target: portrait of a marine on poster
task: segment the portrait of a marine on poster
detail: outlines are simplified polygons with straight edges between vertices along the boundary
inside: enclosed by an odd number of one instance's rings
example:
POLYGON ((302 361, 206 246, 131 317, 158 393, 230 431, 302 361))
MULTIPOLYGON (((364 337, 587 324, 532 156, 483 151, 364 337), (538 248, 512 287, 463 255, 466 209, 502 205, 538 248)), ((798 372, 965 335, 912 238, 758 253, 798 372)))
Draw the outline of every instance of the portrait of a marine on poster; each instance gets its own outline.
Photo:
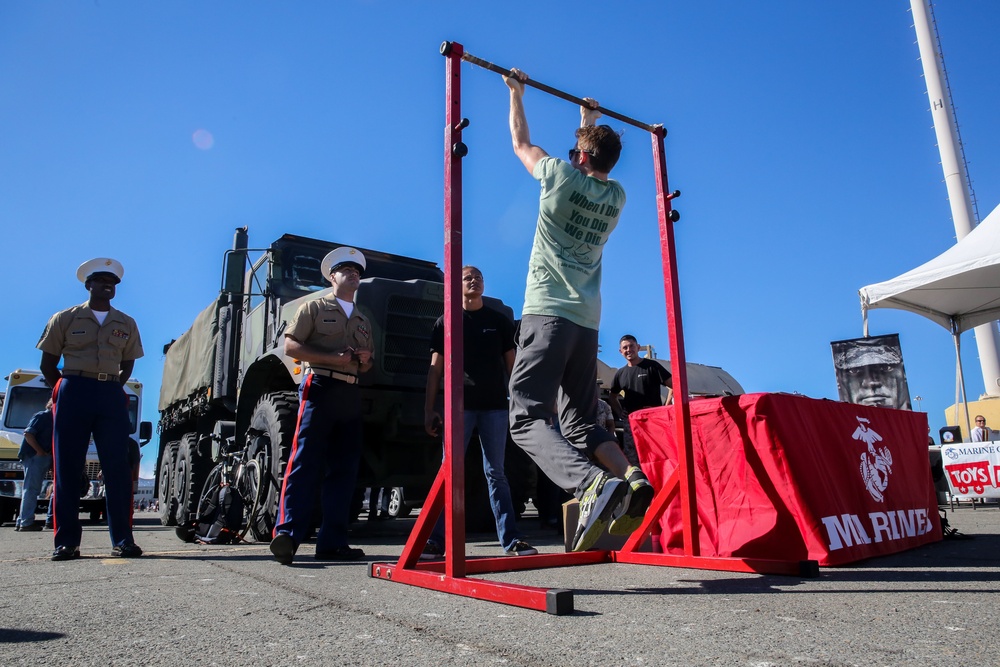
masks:
POLYGON ((910 410, 911 404, 898 334, 889 334, 862 338, 831 342, 840 401, 870 406, 910 410))

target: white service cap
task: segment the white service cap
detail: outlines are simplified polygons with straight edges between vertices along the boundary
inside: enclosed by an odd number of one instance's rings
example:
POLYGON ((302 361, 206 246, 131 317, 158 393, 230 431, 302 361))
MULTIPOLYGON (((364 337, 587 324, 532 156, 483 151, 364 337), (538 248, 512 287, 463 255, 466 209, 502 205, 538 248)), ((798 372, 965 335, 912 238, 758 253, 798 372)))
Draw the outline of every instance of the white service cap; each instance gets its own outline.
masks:
POLYGON ((325 256, 321 263, 321 271, 325 277, 329 277, 333 269, 341 264, 350 263, 357 265, 363 273, 366 267, 366 261, 364 255, 358 250, 354 248, 343 246, 332 251, 325 256))
POLYGON ((108 258, 94 258, 80 265, 77 271, 77 276, 80 281, 85 283, 88 278, 94 274, 99 273, 109 273, 114 275, 120 282, 124 274, 124 269, 121 263, 114 259, 108 258))

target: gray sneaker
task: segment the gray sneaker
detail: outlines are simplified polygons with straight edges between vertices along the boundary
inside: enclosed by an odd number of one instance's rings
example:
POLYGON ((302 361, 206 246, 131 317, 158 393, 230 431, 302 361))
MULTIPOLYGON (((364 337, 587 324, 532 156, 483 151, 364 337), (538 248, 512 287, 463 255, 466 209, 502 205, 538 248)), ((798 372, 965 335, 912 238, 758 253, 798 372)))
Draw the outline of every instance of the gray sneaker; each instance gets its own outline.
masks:
POLYGON ((504 556, 528 556, 537 554, 538 550, 522 540, 517 540, 510 548, 504 550, 504 556))
POLYGON ((647 510, 654 496, 654 490, 644 473, 638 467, 632 466, 627 471, 625 480, 629 486, 626 499, 622 504, 623 508, 621 512, 612 518, 608 531, 610 535, 623 536, 628 535, 635 531, 643 522, 647 510))
POLYGON ((572 544, 571 552, 585 551, 591 548, 603 532, 614 511, 621 503, 628 491, 628 485, 622 480, 601 472, 587 488, 580 501, 580 514, 578 526, 572 544))

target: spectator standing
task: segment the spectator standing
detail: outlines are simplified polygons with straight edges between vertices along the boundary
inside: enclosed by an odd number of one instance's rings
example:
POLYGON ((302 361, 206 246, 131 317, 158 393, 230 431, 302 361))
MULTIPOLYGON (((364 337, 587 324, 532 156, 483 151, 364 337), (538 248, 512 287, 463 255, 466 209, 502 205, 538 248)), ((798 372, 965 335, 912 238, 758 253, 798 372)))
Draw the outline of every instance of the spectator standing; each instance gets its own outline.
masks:
MULTIPOLYGON (((462 270, 463 356, 465 379, 463 388, 464 422, 463 444, 467 450, 473 431, 477 428, 483 455, 483 465, 498 536, 504 556, 534 555, 538 551, 520 537, 516 524, 516 516, 505 471, 505 454, 508 430, 507 381, 514 363, 515 353, 512 322, 504 315, 486 306, 483 299, 484 281, 481 271, 475 266, 464 266, 462 270)), ((444 370, 444 316, 435 321, 431 336, 431 359, 426 386, 424 420, 427 433, 436 437, 440 435, 442 419, 434 407, 444 370)), ((422 559, 436 558, 442 556, 445 534, 444 517, 440 516, 422 553, 422 559)))
POLYGON ((18 453, 24 469, 24 478, 21 505, 15 528, 16 531, 41 531, 43 526, 35 521, 35 514, 42 485, 45 475, 52 466, 52 447, 53 429, 52 400, 48 399, 45 409, 33 415, 24 432, 24 439, 18 453))
POLYGON ((624 426, 623 441, 625 456, 632 465, 639 465, 638 457, 628 415, 640 409, 664 405, 664 401, 661 395, 661 387, 668 387, 667 404, 672 400, 671 373, 654 360, 640 357, 637 339, 632 334, 626 334, 620 338, 620 352, 628 364, 616 372, 611 389, 611 397, 613 401, 619 401, 624 426))

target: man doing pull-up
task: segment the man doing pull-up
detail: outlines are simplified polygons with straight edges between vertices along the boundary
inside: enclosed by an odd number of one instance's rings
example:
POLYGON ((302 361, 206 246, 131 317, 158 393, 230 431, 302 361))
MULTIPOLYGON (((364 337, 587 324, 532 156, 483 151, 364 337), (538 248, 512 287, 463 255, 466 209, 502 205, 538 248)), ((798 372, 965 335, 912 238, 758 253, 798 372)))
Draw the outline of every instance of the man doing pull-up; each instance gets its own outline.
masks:
POLYGON ((515 69, 504 80, 510 91, 510 128, 514 152, 541 187, 539 211, 531 254, 516 358, 510 382, 510 434, 554 483, 572 493, 580 500, 580 519, 572 543, 572 551, 586 551, 598 540, 606 525, 611 534, 628 535, 640 525, 654 493, 642 471, 628 464, 613 435, 595 424, 598 394, 595 382, 601 302, 600 292, 603 246, 618 223, 625 200, 624 189, 608 175, 620 157, 621 137, 607 125, 596 126, 598 102, 588 98, 581 108, 581 124, 567 162, 551 156, 531 142, 523 103, 525 74, 515 69), (610 473, 593 463, 593 458, 602 464, 610 473))

